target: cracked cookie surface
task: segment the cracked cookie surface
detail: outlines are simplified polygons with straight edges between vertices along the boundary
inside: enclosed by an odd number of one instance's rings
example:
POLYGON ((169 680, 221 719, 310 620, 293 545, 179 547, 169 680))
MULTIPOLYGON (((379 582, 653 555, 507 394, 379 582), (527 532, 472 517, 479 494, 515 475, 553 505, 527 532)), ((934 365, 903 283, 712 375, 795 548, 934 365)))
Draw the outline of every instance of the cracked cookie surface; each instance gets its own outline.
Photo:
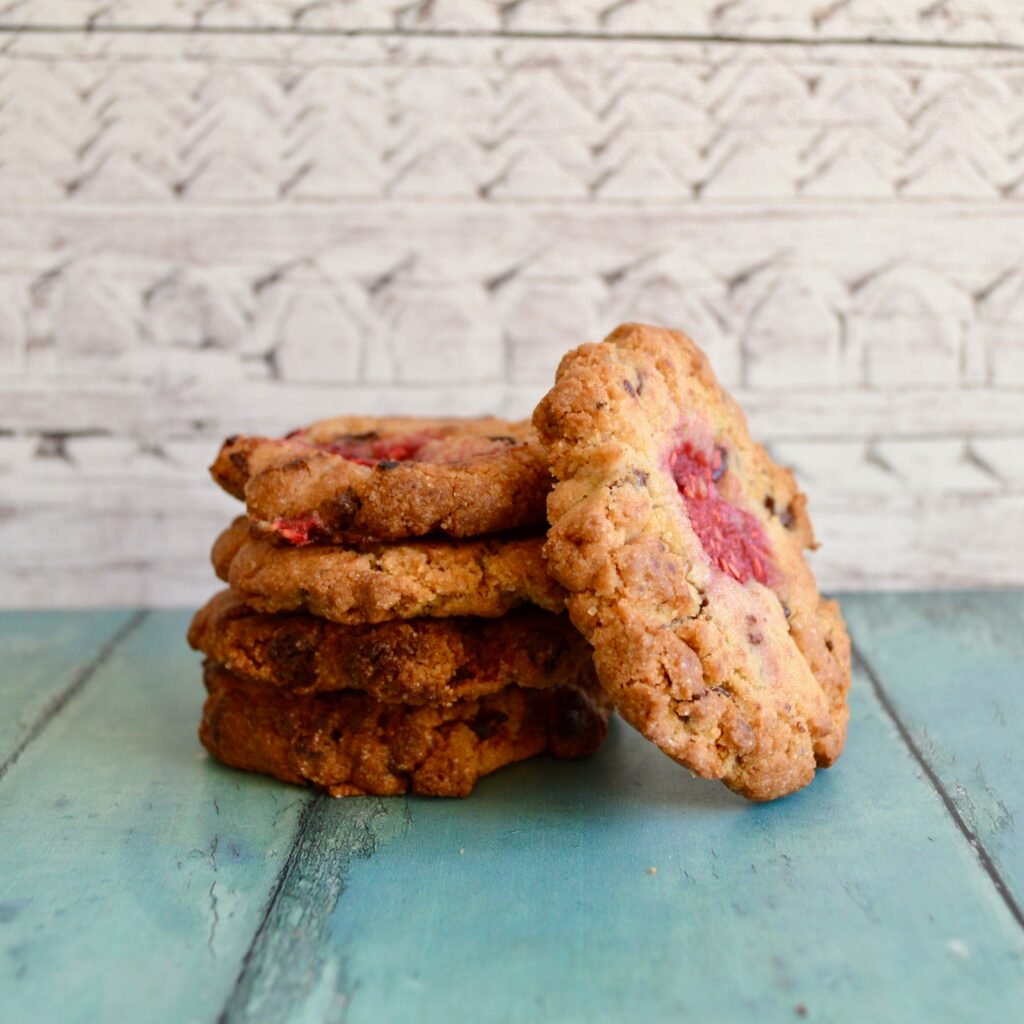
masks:
POLYGON ((204 673, 207 692, 199 738, 212 756, 231 767, 272 775, 287 782, 312 784, 336 796, 417 794, 440 796, 468 796, 479 778, 508 764, 545 752, 564 759, 583 757, 595 752, 607 734, 608 700, 585 671, 578 682, 543 690, 525 690, 511 685, 493 694, 440 708, 385 703, 353 691, 295 696, 276 687, 240 679, 213 662, 207 662, 204 673))
POLYGON ((821 599, 802 550, 815 544, 803 497, 791 475, 750 439, 743 413, 717 383, 705 354, 685 334, 627 323, 601 343, 582 346, 563 357, 554 386, 535 411, 534 422, 546 446, 556 484, 547 504, 551 527, 545 553, 553 576, 568 589, 570 618, 593 645, 598 675, 624 718, 676 760, 703 777, 717 778, 750 799, 769 800, 801 788, 840 755, 845 739, 850 668, 850 643, 836 602, 821 599))
POLYGON ((543 537, 495 537, 457 541, 411 541, 386 544, 283 546, 253 534, 243 516, 234 522, 216 541, 211 555, 215 571, 254 609, 267 612, 303 610, 341 624, 376 623, 394 619, 461 616, 499 617, 518 605, 531 604, 555 613, 564 610, 564 590, 549 576, 542 553, 543 537))
POLYGON ((385 702, 443 706, 493 693, 513 684, 525 689, 545 689, 572 682, 591 664, 590 647, 564 614, 557 615, 534 608, 521 608, 494 620, 472 617, 389 621, 373 625, 344 626, 303 613, 260 613, 248 607, 237 593, 227 590, 215 595, 194 617, 188 634, 189 644, 237 676, 296 694, 353 689, 385 702))
POLYGON ((279 439, 237 436, 227 439, 209 471, 224 490, 245 501, 252 527, 292 544, 404 539, 439 532, 454 537, 469 537, 543 523, 550 479, 543 453, 531 424, 494 418, 448 419, 342 417, 324 420, 279 439))

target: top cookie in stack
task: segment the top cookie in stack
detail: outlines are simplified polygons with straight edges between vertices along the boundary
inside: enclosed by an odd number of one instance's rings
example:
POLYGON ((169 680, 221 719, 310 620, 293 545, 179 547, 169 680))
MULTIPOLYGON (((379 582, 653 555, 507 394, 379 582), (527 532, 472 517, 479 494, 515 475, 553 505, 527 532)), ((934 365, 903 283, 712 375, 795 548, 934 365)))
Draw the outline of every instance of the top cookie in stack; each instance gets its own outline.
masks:
POLYGON ((551 483, 544 455, 531 425, 494 418, 444 419, 341 417, 319 422, 279 439, 237 436, 227 439, 210 471, 226 492, 245 501, 250 524, 261 534, 272 534, 289 543, 391 541, 439 533, 456 538, 473 537, 525 526, 544 528, 546 499, 551 483))
POLYGON ((215 757, 231 765, 319 785, 336 795, 414 791, 434 795, 466 795, 480 775, 547 749, 560 758, 590 754, 605 736, 608 702, 596 685, 588 647, 564 616, 564 591, 548 577, 542 555, 549 474, 531 426, 491 418, 472 420, 346 417, 315 424, 281 439, 234 437, 227 440, 210 471, 225 490, 246 502, 247 516, 234 521, 213 546, 214 567, 232 589, 216 597, 196 616, 188 639, 207 655, 207 701, 200 737, 215 757))

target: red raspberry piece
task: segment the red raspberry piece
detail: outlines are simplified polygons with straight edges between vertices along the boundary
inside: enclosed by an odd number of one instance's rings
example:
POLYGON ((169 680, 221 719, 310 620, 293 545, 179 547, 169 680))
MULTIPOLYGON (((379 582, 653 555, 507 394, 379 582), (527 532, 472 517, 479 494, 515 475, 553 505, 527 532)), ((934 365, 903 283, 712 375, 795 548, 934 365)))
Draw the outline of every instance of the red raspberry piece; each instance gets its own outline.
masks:
POLYGON ((273 529, 279 536, 290 544, 296 546, 303 546, 313 542, 319 525, 315 517, 311 515, 302 517, 286 518, 277 518, 272 525, 273 529))
POLYGON ((718 568, 745 584, 751 578, 768 585, 772 566, 771 548, 758 520, 748 512, 733 505, 720 496, 717 483, 725 473, 727 465, 723 449, 715 448, 711 456, 695 449, 687 442, 670 454, 669 465, 687 509, 691 524, 705 551, 718 568))

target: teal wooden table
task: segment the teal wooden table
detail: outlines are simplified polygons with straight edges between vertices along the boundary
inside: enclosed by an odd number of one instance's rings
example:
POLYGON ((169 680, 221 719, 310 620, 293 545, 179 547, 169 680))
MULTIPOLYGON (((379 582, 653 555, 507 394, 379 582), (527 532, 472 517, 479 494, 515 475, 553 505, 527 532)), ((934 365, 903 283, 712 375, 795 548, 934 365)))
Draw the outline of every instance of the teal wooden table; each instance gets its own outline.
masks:
POLYGON ((206 758, 194 735, 202 699, 198 659, 184 644, 186 613, 5 614, 0 624, 0 1022, 345 1021, 349 1022, 662 1021, 1024 1021, 1024 791, 1024 594, 849 596, 843 603, 857 648, 850 735, 844 758, 806 791, 770 806, 750 806, 718 785, 695 780, 619 722, 604 749, 588 763, 527 762, 484 780, 469 801, 369 798, 338 801, 220 767, 206 758))

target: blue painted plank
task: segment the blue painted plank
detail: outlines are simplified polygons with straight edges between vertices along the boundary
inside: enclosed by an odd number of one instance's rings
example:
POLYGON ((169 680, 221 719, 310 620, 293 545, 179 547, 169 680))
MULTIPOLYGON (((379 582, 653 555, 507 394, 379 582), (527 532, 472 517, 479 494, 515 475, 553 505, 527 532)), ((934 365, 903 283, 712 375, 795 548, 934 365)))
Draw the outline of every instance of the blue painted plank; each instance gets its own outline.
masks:
POLYGON ((131 613, 124 611, 99 612, 0 612, 0 766, 4 765, 28 738, 33 729, 67 690, 112 641, 131 618, 131 613))
POLYGON ((294 839, 298 818, 309 797, 304 791, 221 769, 207 760, 195 737, 202 697, 198 658, 184 644, 185 614, 154 614, 122 642, 0 782, 0 1021, 49 1022, 142 1020, 175 1022, 215 1019, 229 995, 294 839))
POLYGON ((850 744, 841 764, 794 797, 766 806, 749 805, 719 786, 693 779, 619 722, 607 747, 587 764, 527 764, 485 780, 466 803, 417 800, 319 802, 311 808, 294 866, 227 1013, 227 1021, 444 1021, 448 1022, 793 1021, 947 1021, 1016 1019, 1024 1002, 1024 935, 861 675, 855 684, 850 744))
POLYGON ((1024 936, 863 677, 856 678, 849 749, 839 765, 803 792, 771 806, 750 806, 721 787, 693 779, 619 722, 606 748, 588 763, 532 762, 484 780, 469 801, 310 799, 300 790, 219 768, 203 758, 194 735, 201 700, 198 661, 182 644, 185 616, 159 614, 123 642, 0 783, 0 1020, 216 1020, 223 1008, 226 1021, 579 1021, 780 1020, 872 1021, 1010 1019, 1024 1001, 1024 936))
POLYGON ((843 602, 858 646, 931 769, 936 773, 971 831, 978 837, 1020 905, 1024 905, 1024 694, 1024 592, 989 592, 933 594, 858 596, 843 602))

